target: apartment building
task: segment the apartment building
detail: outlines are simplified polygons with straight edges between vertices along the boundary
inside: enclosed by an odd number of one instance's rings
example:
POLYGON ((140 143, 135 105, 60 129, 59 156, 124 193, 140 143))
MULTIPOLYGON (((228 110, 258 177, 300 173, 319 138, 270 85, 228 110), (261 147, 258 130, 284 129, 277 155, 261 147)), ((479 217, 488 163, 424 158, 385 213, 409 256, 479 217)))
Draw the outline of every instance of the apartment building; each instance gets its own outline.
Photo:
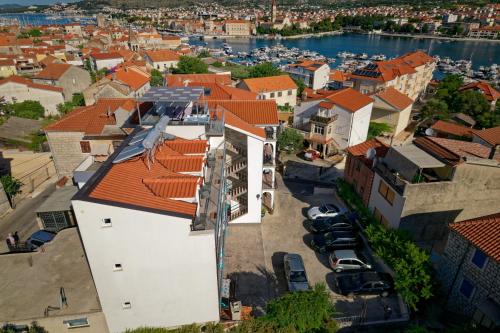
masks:
POLYGON ((324 156, 335 154, 338 149, 343 149, 360 143, 366 141, 373 105, 373 99, 350 88, 335 91, 330 94, 320 95, 321 97, 308 102, 304 102, 299 106, 295 108, 294 115, 294 127, 306 131, 305 139, 310 143, 310 147, 318 151, 324 156))
POLYGON ((474 28, 470 29, 468 33, 468 37, 475 38, 496 39, 497 39, 500 34, 500 25, 497 25, 493 26, 487 26, 478 28, 474 28))
POLYGON ((491 105, 491 109, 494 110, 497 102, 500 97, 500 92, 493 87, 488 83, 484 81, 475 81, 477 82, 472 82, 463 86, 459 88, 459 91, 468 91, 468 90, 480 92, 491 105))
POLYGON ((434 69, 436 65, 434 59, 422 51, 415 51, 391 60, 374 62, 360 69, 355 70, 349 75, 350 79, 345 84, 364 94, 373 94, 388 87, 392 87, 404 94, 414 101, 424 92, 427 86, 432 79, 434 69))
POLYGON ((75 169, 88 158, 100 161, 105 161, 121 143, 135 125, 134 118, 137 122, 137 102, 132 99, 106 99, 102 98, 94 105, 78 108, 44 129, 46 134, 58 176, 60 177, 67 176, 72 177, 75 169))
POLYGON ((446 237, 446 224, 490 214, 500 211, 500 203, 497 199, 500 195, 500 165, 499 160, 494 159, 494 150, 478 143, 432 137, 417 137, 412 144, 391 148, 383 159, 378 160, 374 167, 375 173, 370 197, 369 206, 378 220, 386 226, 408 230, 417 241, 440 241, 446 237))
POLYGON ((500 286, 500 244, 500 213, 479 217, 472 219, 449 224, 449 235, 442 259, 439 264, 437 277, 440 279, 446 299, 446 308, 454 313, 471 318, 476 325, 494 331, 500 329, 500 297, 498 293, 500 286))
POLYGON ((372 122, 383 123, 390 125, 392 129, 392 134, 396 135, 403 131, 408 125, 413 104, 413 100, 404 94, 392 87, 388 87, 371 96, 374 100, 374 104, 371 119, 372 122))
POLYGON ((228 36, 250 36, 251 34, 251 23, 250 21, 242 20, 226 20, 224 23, 224 30, 228 36))
POLYGON ((297 86, 293 80, 291 79, 289 75, 281 75, 275 76, 258 78, 244 79, 238 84, 238 88, 244 89, 259 95, 258 98, 263 100, 270 99, 276 101, 277 104, 281 106, 295 106, 297 98, 297 86))
POLYGON ((64 97, 63 88, 50 85, 40 84, 19 76, 11 76, 6 79, 0 81, 0 88, 3 97, 5 97, 6 102, 21 102, 29 100, 39 101, 45 110, 45 116, 53 116, 58 115, 57 105, 64 103, 65 99, 64 97))
POLYGON ((224 236, 227 223, 260 222, 262 205, 274 190, 265 188, 266 167, 274 171, 274 153, 265 148, 266 143, 275 146, 277 119, 276 103, 270 101, 204 101, 204 89, 200 87, 151 88, 140 100, 152 106, 142 116, 142 123, 89 180, 72 201, 80 232, 101 304, 110 332, 121 332, 128 328, 144 326, 170 327, 194 323, 219 321, 219 293, 222 276, 224 236), (139 247, 130 244, 138 244, 141 240, 148 245, 139 247))
POLYGON ((314 90, 321 89, 325 88, 330 80, 330 68, 327 63, 322 62, 318 61, 305 60, 297 63, 288 65, 285 69, 285 72, 289 74, 292 78, 301 80, 310 88, 314 90))
POLYGON ((33 77, 33 82, 41 84, 57 86, 62 88, 66 101, 70 101, 75 93, 80 93, 85 89, 91 85, 92 81, 89 72, 76 66, 62 63, 48 63, 44 69, 33 77))

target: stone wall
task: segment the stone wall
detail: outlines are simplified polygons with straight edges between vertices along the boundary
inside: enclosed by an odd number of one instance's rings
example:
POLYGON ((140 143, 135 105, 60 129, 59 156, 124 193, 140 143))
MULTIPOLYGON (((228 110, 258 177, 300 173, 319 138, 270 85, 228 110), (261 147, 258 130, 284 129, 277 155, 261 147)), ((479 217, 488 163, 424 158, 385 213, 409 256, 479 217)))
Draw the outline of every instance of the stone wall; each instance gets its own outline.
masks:
POLYGON ((497 293, 500 288, 500 263, 488 257, 486 264, 482 269, 476 266, 471 260, 476 248, 460 235, 451 230, 445 250, 442 263, 438 269, 438 278, 442 284, 444 292, 447 298, 447 309, 453 312, 472 316, 477 306, 490 297, 500 305, 500 294, 497 293), (474 290, 469 300, 460 293, 460 288, 464 277, 474 284, 474 290))
POLYGON ((353 185, 355 191, 359 194, 362 199, 365 206, 368 206, 371 192, 374 175, 374 172, 360 160, 350 154, 348 154, 345 166, 344 173, 344 178, 349 184, 353 185))
POLYGON ((47 132, 47 138, 49 143, 57 173, 59 177, 67 176, 71 178, 74 170, 89 154, 82 153, 80 143, 84 135, 80 132, 47 132))

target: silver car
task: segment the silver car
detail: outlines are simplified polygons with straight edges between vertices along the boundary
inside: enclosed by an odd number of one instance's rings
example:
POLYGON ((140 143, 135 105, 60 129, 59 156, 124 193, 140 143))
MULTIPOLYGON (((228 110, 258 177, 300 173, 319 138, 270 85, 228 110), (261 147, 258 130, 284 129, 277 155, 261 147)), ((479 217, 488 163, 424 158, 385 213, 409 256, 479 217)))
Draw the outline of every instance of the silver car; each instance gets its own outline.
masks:
POLYGON ((329 217, 334 217, 340 214, 344 213, 340 208, 332 204, 323 204, 325 205, 311 207, 308 211, 307 215, 310 220, 314 220, 318 218, 329 217))
POLYGON ((285 275, 287 282, 289 291, 304 291, 310 288, 302 258, 299 254, 287 253, 284 257, 284 265, 285 275))
POLYGON ((329 260, 330 266, 335 272, 339 273, 343 271, 352 270, 367 270, 371 269, 371 265, 367 264, 367 260, 362 256, 358 254, 353 250, 337 250, 330 253, 329 260))

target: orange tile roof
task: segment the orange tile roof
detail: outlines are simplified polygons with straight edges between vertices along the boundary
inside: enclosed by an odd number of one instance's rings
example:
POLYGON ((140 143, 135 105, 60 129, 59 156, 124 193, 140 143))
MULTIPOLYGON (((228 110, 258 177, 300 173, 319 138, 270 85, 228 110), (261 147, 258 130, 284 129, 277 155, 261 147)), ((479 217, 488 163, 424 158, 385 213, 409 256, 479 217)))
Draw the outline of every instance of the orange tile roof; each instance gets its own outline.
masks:
POLYGON ((432 129, 438 132, 464 137, 471 137, 472 135, 471 136, 472 129, 461 125, 444 121, 440 120, 439 120, 431 126, 432 129))
POLYGON ((373 102, 373 99, 351 88, 345 88, 334 92, 325 99, 353 113, 366 106, 373 102))
POLYGON ((289 67, 300 67, 306 69, 310 71, 315 71, 319 69, 321 67, 326 64, 325 62, 309 60, 303 60, 297 63, 291 64, 290 63, 289 67))
POLYGON ((499 126, 491 128, 482 130, 475 130, 474 129, 473 134, 492 145, 500 145, 500 126, 499 126))
POLYGON ((280 91, 292 89, 297 89, 297 86, 293 80, 287 75, 280 75, 278 76, 264 77, 260 78, 244 79, 243 82, 249 90, 255 93, 270 92, 276 91, 280 91))
POLYGON ((91 57, 97 60, 115 59, 119 59, 119 58, 123 59, 122 55, 116 52, 111 52, 109 53, 93 53, 92 52, 91 57))
POLYGON ((172 51, 168 50, 161 50, 151 51, 151 50, 145 52, 149 59, 154 62, 173 61, 178 61, 179 59, 180 58, 178 54, 172 51))
POLYGON ((48 63, 44 69, 36 75, 35 74, 35 78, 40 79, 53 80, 57 80, 72 66, 68 64, 56 63, 48 63))
POLYGON ((490 154, 490 149, 478 143, 469 142, 442 138, 428 137, 419 137, 414 140, 414 144, 434 156, 440 158, 450 164, 455 165, 461 163, 464 159, 469 157, 480 158, 488 158, 490 154))
POLYGON ((209 100, 257 100, 258 95, 250 91, 216 83, 204 83, 192 82, 187 86, 194 87, 201 87, 205 88, 204 99, 209 100))
POLYGON ((30 80, 26 78, 14 75, 2 80, 0 80, 0 86, 7 83, 11 82, 25 85, 32 88, 36 89, 53 91, 62 93, 63 92, 63 88, 50 85, 46 85, 34 83, 30 80))
POLYGON ((372 148, 376 150, 376 156, 379 157, 384 157, 386 154, 389 148, 390 147, 376 139, 371 139, 356 145, 347 148, 348 153, 349 153, 354 156, 365 156, 368 150, 372 148))
POLYGON ((486 99, 491 102, 496 100, 500 98, 500 92, 498 91, 489 84, 487 82, 481 81, 477 81, 479 82, 473 82, 459 88, 459 91, 474 90, 480 90, 483 94, 486 99))
POLYGON ((89 197, 107 202, 115 202, 140 207, 176 213, 188 216, 192 218, 196 215, 197 203, 183 201, 175 199, 196 198, 198 186, 203 182, 201 177, 179 173, 175 171, 184 172, 201 172, 203 168, 203 162, 208 145, 207 140, 195 140, 176 139, 165 141, 158 149, 155 155, 156 163, 151 163, 149 168, 144 158, 140 157, 119 163, 111 165, 107 172, 91 191, 89 197), (204 154, 201 156, 188 156, 183 153, 188 153, 204 154))
POLYGON ((185 81, 200 83, 219 83, 225 85, 231 85, 231 78, 229 74, 174 74, 170 74, 166 76, 167 86, 184 86, 185 81))
POLYGON ((225 124, 230 126, 235 127, 243 131, 259 137, 261 138, 265 138, 265 132, 263 128, 259 128, 248 123, 220 105, 215 105, 217 106, 211 108, 211 114, 213 118, 215 116, 220 119, 224 117, 225 124))
POLYGON ((456 232, 482 251, 488 256, 496 261, 500 261, 500 213, 499 213, 463 221, 449 224, 450 229, 456 232))
POLYGON ((329 79, 332 81, 343 82, 347 80, 348 78, 348 76, 343 72, 339 70, 333 70, 330 72, 329 79))
POLYGON ((405 94, 402 93, 392 87, 389 87, 375 94, 378 97, 390 105, 401 111, 412 105, 414 101, 405 94))
POLYGON ((145 85, 150 81, 150 75, 138 69, 125 67, 118 68, 114 73, 108 75, 107 78, 111 80, 121 81, 120 82, 132 88, 132 90, 137 91, 145 85))
POLYGON ((277 108, 276 102, 272 100, 249 100, 245 101, 231 100, 220 100, 216 101, 209 101, 208 104, 209 108, 214 109, 219 105, 229 111, 244 121, 252 125, 273 125, 277 126, 279 124, 277 108))
POLYGON ((88 135, 100 135, 106 125, 116 125, 116 120, 113 113, 119 108, 123 109, 130 112, 136 109, 136 102, 132 99, 125 99, 101 98, 95 105, 81 107, 76 109, 54 123, 46 127, 45 131, 81 132, 83 132, 88 135), (108 114, 110 110, 112 114, 108 114))

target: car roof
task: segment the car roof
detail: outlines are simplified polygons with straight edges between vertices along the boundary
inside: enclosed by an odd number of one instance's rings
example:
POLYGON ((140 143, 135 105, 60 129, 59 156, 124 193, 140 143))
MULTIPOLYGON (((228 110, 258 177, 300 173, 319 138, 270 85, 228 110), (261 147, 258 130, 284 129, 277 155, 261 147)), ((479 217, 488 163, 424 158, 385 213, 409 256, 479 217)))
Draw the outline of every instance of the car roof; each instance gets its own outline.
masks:
POLYGON ((43 230, 38 230, 29 237, 32 239, 40 240, 45 242, 50 241, 55 237, 55 235, 54 233, 43 230))
POLYGON ((303 266, 303 261, 300 255, 299 254, 289 253, 287 255, 286 253, 285 259, 289 264, 291 270, 294 271, 305 271, 304 264, 303 266))
POLYGON ((346 249, 348 250, 337 250, 333 252, 336 258, 341 259, 349 259, 358 258, 358 257, 354 250, 350 250, 346 249))

